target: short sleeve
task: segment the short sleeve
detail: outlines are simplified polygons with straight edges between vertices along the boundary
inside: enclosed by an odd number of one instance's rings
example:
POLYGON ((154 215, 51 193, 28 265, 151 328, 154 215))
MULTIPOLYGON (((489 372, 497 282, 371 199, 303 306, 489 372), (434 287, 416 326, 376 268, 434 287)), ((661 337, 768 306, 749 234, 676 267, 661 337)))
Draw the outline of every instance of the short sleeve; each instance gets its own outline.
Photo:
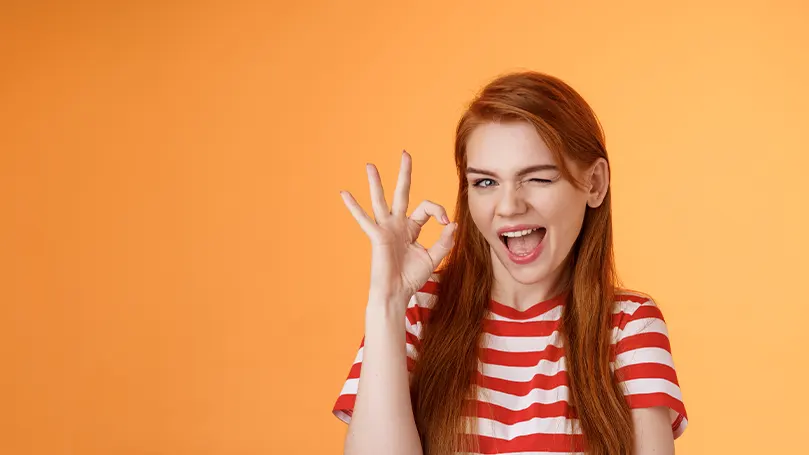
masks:
POLYGON ((682 435, 688 423, 687 415, 673 359, 667 326, 661 311, 655 302, 647 297, 632 295, 620 295, 616 306, 614 334, 615 346, 613 368, 617 379, 624 393, 630 409, 657 407, 667 407, 670 411, 673 435, 675 439, 682 435))
MULTIPOLYGON (((407 369, 411 374, 418 357, 418 353, 421 346, 422 333, 423 325, 428 318, 434 295, 437 293, 437 283, 429 280, 422 289, 410 298, 405 315, 405 337, 407 361, 407 369)), ((353 412, 357 392, 363 357, 364 341, 363 337, 350 370, 332 410, 333 414, 345 423, 349 423, 353 412)))

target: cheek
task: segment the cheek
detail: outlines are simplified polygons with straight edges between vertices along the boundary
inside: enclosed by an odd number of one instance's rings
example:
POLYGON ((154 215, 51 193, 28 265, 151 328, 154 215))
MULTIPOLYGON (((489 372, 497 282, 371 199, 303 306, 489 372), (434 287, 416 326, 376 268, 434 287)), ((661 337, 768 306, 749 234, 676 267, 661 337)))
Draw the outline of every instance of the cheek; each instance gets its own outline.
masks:
POLYGON ((552 199, 546 206, 545 215, 549 221, 549 225, 557 231, 557 236, 566 239, 570 237, 575 239, 580 229, 586 206, 586 200, 577 192, 571 190, 567 191, 560 191, 559 194, 553 195, 552 199))
POLYGON ((487 232, 489 226, 491 225, 494 208, 489 201, 478 196, 471 195, 467 197, 467 199, 470 215, 477 228, 483 232, 487 232))
POLYGON ((585 209, 584 205, 574 204, 576 205, 571 204, 569 207, 565 208, 564 213, 560 214, 560 226, 565 232, 565 238, 574 239, 577 237, 582 225, 585 209))

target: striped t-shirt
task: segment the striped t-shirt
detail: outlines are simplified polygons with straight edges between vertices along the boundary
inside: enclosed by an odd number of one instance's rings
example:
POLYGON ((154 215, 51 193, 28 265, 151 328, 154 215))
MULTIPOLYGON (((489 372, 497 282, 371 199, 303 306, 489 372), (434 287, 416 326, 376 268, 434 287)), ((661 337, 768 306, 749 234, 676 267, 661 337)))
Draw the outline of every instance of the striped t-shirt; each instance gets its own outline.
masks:
MULTIPOLYGON (((522 311, 491 300, 489 315, 484 323, 483 344, 476 381, 478 386, 477 411, 477 434, 481 454, 515 454, 570 453, 572 447, 582 447, 582 436, 572 417, 565 368, 565 355, 559 331, 564 300, 561 296, 535 304, 522 311)), ((616 296, 616 304, 613 313, 613 344, 615 355, 612 368, 622 380, 621 385, 630 408, 638 408, 662 406, 670 409, 673 437, 680 437, 687 425, 687 416, 673 363, 666 324, 657 305, 647 297, 631 292, 622 292, 616 296)), ((417 359, 424 324, 428 324, 430 309, 437 291, 437 282, 431 280, 410 299, 406 313, 406 343, 408 371, 412 371, 417 359)), ((349 423, 353 411, 362 361, 364 339, 332 412, 344 422, 349 423)))

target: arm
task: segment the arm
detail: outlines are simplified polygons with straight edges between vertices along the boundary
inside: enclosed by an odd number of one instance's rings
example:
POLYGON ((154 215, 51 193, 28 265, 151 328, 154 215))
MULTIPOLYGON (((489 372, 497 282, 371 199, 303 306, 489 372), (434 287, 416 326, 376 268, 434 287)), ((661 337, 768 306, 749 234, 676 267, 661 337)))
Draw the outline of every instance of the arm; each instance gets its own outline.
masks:
POLYGON ((634 455, 675 455, 674 443, 669 410, 667 407, 650 407, 631 410, 634 429, 634 455))
POLYGON ((379 296, 371 295, 366 310, 366 330, 359 384, 352 418, 349 425, 344 448, 345 455, 373 455, 383 453, 393 455, 422 455, 421 445, 413 414, 409 386, 409 377, 406 364, 405 328, 403 322, 408 300, 401 297, 379 296))
POLYGON ((634 427, 634 453, 640 455, 670 455, 674 453, 674 440, 682 434, 688 424, 687 415, 673 361, 666 323, 658 306, 650 298, 631 295, 622 295, 619 302, 620 319, 616 336, 616 375, 621 381, 621 385, 630 408, 634 427))
POLYGON ((378 171, 372 164, 366 165, 370 186, 374 219, 370 217, 347 191, 341 192, 344 202, 371 241, 371 284, 365 322, 365 336, 360 369, 356 384, 353 407, 349 407, 349 398, 334 412, 346 422, 349 408, 351 417, 343 453, 350 455, 423 455, 411 403, 407 357, 405 319, 409 302, 429 280, 436 267, 447 255, 453 246, 457 223, 450 223, 444 208, 426 199, 407 217, 412 162, 410 155, 403 151, 399 176, 395 190, 392 208, 388 208, 378 171), (421 228, 433 217, 444 225, 440 239, 427 250, 417 242, 421 228))

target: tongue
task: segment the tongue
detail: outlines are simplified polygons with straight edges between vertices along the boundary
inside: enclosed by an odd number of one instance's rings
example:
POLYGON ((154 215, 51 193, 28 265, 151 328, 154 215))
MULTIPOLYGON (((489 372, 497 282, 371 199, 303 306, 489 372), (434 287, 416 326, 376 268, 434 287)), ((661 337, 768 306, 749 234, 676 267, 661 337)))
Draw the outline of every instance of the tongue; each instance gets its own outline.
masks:
POLYGON ((513 254, 520 255, 526 255, 535 249, 544 236, 544 232, 542 230, 538 230, 522 237, 512 238, 507 237, 507 247, 513 254))

